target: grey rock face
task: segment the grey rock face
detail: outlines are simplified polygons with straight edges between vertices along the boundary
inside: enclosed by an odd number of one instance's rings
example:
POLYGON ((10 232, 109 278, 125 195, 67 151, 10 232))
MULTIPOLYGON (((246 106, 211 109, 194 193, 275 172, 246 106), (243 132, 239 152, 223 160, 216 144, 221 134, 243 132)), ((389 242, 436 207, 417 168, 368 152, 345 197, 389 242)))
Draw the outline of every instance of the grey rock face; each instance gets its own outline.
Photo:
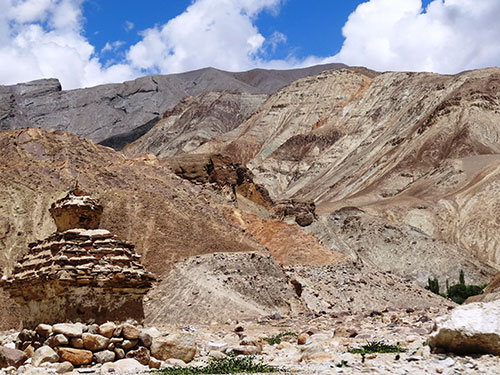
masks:
POLYGON ((102 142, 106 145, 119 149, 143 135, 157 122, 164 112, 172 108, 184 97, 210 91, 228 91, 246 93, 271 93, 297 79, 320 71, 345 67, 341 64, 331 64, 307 68, 284 71, 255 70, 241 73, 232 73, 210 68, 179 74, 149 76, 118 84, 110 84, 82 89, 63 91, 58 79, 45 79, 9 86, 0 86, 0 131, 28 127, 65 130, 80 136, 88 137, 97 143, 102 142))

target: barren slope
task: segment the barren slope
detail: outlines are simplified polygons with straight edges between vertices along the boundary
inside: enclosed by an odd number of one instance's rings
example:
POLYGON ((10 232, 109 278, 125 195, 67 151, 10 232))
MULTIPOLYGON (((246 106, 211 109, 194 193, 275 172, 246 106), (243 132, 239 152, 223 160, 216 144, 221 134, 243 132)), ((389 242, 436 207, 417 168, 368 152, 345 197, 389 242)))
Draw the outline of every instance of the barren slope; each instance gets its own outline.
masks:
POLYGON ((484 283, 500 266, 500 222, 497 215, 500 205, 500 69, 486 69, 449 76, 426 73, 393 73, 373 74, 369 71, 351 69, 325 72, 297 81, 274 94, 248 119, 235 129, 203 144, 191 153, 224 153, 238 162, 245 162, 255 176, 255 182, 265 186, 274 200, 295 199, 315 202, 320 220, 309 228, 330 248, 358 256, 383 269, 390 269, 423 282, 430 276, 453 279, 460 268, 469 271, 471 279, 484 283), (330 214, 344 207, 356 207, 364 210, 363 221, 371 230, 363 231, 366 239, 354 241, 364 226, 343 235, 329 221, 330 214), (407 259, 404 265, 393 262, 395 255, 400 259, 407 259), (405 246, 399 248, 391 238, 405 246), (369 243, 377 244, 367 250, 369 243))
POLYGON ((172 156, 179 153, 192 151, 208 140, 218 135, 231 131, 247 118, 267 99, 267 95, 228 93, 230 92, 210 92, 190 97, 186 97, 173 109, 165 113, 164 118, 157 123, 150 131, 136 141, 126 146, 123 151, 127 154, 131 155, 143 152, 151 153, 160 157, 172 156))
POLYGON ((0 265, 10 268, 18 257, 26 251, 28 242, 43 238, 56 229, 48 211, 49 205, 78 182, 83 189, 95 195, 104 205, 102 227, 135 244, 149 270, 161 274, 169 269, 174 262, 187 256, 219 251, 256 251, 267 252, 257 242, 229 223, 217 209, 211 206, 203 197, 200 189, 175 176, 156 159, 128 159, 123 155, 105 147, 97 146, 90 141, 61 131, 45 131, 36 129, 0 132, 0 230, 0 265))

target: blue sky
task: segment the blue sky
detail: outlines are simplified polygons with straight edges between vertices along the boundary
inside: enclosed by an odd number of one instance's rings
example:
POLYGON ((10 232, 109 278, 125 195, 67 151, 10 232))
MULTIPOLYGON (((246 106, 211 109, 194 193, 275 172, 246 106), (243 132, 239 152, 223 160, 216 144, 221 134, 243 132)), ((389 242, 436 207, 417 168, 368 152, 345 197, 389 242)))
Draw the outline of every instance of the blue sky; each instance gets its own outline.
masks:
POLYGON ((380 71, 395 70, 455 73, 466 70, 500 65, 500 0, 219 0, 65 0, 0 0, 0 84, 8 84, 48 77, 58 78, 65 89, 83 87, 110 82, 119 82, 150 74, 167 74, 191 70, 209 66, 232 71, 248 70, 256 67, 282 69, 334 62, 363 66, 380 71))
MULTIPOLYGON (((287 42, 280 44, 272 55, 276 58, 286 58, 290 53, 301 59, 311 55, 320 56, 327 56, 337 53, 340 49, 344 40, 341 30, 348 17, 363 0, 288 0, 283 3, 278 13, 271 11, 265 11, 258 15, 255 24, 264 37, 271 37, 276 31, 286 35, 287 42)), ((123 49, 140 41, 139 32, 155 25, 160 25, 179 15, 191 4, 191 0, 149 0, 142 2, 131 0, 110 0, 104 1, 90 0, 84 3, 85 35, 98 50, 102 50, 106 43, 114 41, 124 41, 123 49), (135 26, 129 30, 131 23, 135 26)), ((109 53, 103 58, 112 58, 113 54, 109 53)))

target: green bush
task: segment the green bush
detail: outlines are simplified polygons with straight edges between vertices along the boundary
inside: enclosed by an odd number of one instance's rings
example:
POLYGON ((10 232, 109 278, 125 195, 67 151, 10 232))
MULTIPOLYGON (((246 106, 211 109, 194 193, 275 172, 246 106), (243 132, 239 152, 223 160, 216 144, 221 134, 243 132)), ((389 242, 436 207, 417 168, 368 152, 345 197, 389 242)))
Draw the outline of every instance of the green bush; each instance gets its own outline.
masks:
POLYGON ((446 282, 446 294, 439 293, 439 283, 437 278, 431 279, 430 277, 428 280, 428 285, 424 288, 434 293, 440 295, 453 301, 458 304, 462 304, 468 297, 481 294, 486 285, 479 286, 477 285, 466 285, 465 280, 465 275, 463 270, 460 270, 458 283, 450 286, 448 280, 446 282))
POLYGON ((189 367, 183 368, 179 367, 167 368, 168 369, 154 371, 155 373, 169 375, 184 375, 207 374, 225 374, 248 373, 269 373, 285 371, 285 370, 256 361, 254 356, 238 357, 231 355, 221 360, 214 360, 210 362, 205 366, 201 367, 189 367))
POLYGON ((371 341, 359 348, 349 349, 349 353, 355 354, 359 354, 364 355, 374 353, 399 353, 406 352, 406 349, 402 348, 399 344, 393 345, 386 344, 381 341, 371 341))
POLYGON ((272 337, 265 338, 264 340, 270 345, 280 344, 283 338, 288 336, 297 337, 297 334, 292 332, 285 332, 281 333, 272 337))

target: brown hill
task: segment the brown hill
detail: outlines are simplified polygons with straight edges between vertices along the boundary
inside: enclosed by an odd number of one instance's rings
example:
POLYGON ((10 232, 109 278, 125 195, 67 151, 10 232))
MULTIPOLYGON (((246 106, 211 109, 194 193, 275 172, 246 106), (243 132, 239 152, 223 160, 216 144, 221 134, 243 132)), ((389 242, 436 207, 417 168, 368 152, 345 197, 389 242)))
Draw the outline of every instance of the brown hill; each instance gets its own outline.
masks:
MULTIPOLYGON (((275 228, 262 219, 259 223, 273 227, 273 233, 283 241, 278 245, 255 236, 236 225, 226 212, 238 212, 232 203, 214 192, 213 188, 193 184, 174 175, 165 162, 152 156, 139 158, 128 158, 123 154, 106 147, 95 145, 92 141, 61 131, 51 131, 36 129, 22 129, 0 133, 0 266, 4 273, 9 273, 19 257, 28 250, 28 243, 46 237, 57 229, 48 211, 50 205, 78 183, 81 188, 92 193, 104 206, 101 227, 134 244, 148 270, 160 275, 168 274, 175 263, 188 257, 217 252, 246 253, 261 254, 268 258, 270 252, 267 247, 278 255, 285 248, 295 250, 294 243, 298 243, 302 253, 309 248, 307 256, 320 257, 337 261, 342 256, 319 245, 316 239, 298 226, 293 228, 282 225, 275 228)), ((0 295, 0 329, 13 327, 17 321, 17 311, 4 296, 0 295)), ((251 191, 251 180, 244 180, 245 191, 251 191)), ((223 171, 217 176, 225 181, 223 171)))

